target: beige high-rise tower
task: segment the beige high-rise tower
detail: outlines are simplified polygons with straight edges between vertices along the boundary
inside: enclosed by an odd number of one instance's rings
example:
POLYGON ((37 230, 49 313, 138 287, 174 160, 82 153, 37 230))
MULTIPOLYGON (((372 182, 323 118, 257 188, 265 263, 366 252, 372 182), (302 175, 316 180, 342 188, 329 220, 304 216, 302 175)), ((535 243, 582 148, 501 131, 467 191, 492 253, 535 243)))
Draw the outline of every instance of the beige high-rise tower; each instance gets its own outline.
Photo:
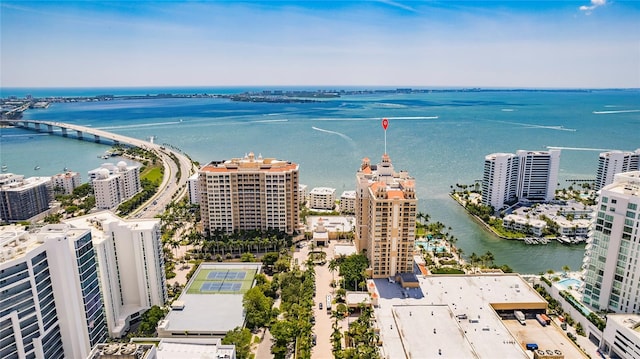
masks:
POLYGON ((383 278, 413 271, 413 260, 415 236, 417 207, 417 199, 415 193, 415 180, 405 171, 395 172, 389 156, 384 153, 381 163, 372 166, 368 158, 364 158, 360 168, 356 174, 356 244, 359 252, 364 252, 368 258, 373 278, 383 278))
POLYGON ((298 165, 291 162, 261 157, 250 153, 244 157, 223 161, 214 161, 202 167, 199 172, 198 187, 203 227, 205 232, 210 234, 217 230, 230 234, 235 230, 264 230, 273 229, 292 234, 298 229, 299 219, 299 207, 298 192, 299 188, 298 165))

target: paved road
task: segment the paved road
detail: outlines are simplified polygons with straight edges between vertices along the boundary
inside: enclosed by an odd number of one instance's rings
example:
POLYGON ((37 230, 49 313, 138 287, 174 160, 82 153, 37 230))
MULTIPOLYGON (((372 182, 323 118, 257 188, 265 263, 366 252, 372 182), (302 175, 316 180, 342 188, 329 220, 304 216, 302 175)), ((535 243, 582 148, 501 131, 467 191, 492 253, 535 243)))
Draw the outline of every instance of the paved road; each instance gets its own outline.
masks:
MULTIPOLYGON (((178 200, 187 193, 187 180, 197 169, 188 157, 178 151, 174 151, 164 146, 155 144, 148 141, 125 136, 94 128, 59 122, 19 119, 2 121, 30 130, 42 132, 54 127, 83 133, 83 139, 90 141, 95 141, 97 136, 102 140, 107 139, 112 141, 145 149, 153 152, 163 161, 164 171, 163 180, 156 194, 143 205, 129 215, 130 218, 153 218, 158 214, 164 212, 166 205, 173 200, 178 200), (39 130, 34 127, 27 127, 27 123, 46 127, 39 130), (178 165, 174 160, 174 155, 178 160, 178 165), (180 171, 180 178, 176 177, 180 171)), ((53 134, 62 134, 57 131, 53 134)))
MULTIPOLYGON (((333 289, 330 285, 332 279, 332 275, 328 268, 328 264, 315 267, 316 277, 316 295, 314 299, 315 304, 313 310, 316 321, 313 330, 317 337, 317 344, 312 350, 312 358, 317 359, 324 359, 333 358, 332 350, 332 346, 330 338, 332 331, 332 321, 330 313, 326 308, 326 295, 333 295, 333 289), (322 309, 319 309, 319 303, 322 303, 322 309)), ((297 258, 299 263, 305 263, 309 250, 307 245, 298 251, 294 253, 294 259, 297 258)), ((329 246, 319 249, 327 253, 327 264, 333 257, 333 241, 329 246)))

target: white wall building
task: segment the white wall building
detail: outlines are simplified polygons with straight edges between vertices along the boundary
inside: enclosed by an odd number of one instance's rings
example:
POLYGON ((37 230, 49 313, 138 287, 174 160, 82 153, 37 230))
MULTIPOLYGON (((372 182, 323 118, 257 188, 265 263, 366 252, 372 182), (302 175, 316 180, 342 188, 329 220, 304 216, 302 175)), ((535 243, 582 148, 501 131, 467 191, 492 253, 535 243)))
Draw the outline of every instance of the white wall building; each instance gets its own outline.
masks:
POLYGON ((75 218, 67 221, 73 228, 86 229, 91 231, 100 270, 100 283, 103 291, 109 336, 117 338, 123 336, 129 329, 131 321, 136 319, 153 305, 161 306, 165 304, 167 297, 163 255, 159 219, 124 220, 107 211, 75 218))
POLYGON ((538 151, 532 151, 520 150, 515 153, 519 159, 519 165, 517 195, 518 199, 526 199, 532 201, 550 201, 554 199, 557 186, 560 160, 560 150, 538 151))
POLYGON ((305 204, 307 200, 308 192, 308 186, 304 184, 299 184, 298 189, 299 187, 299 202, 301 206, 305 204))
POLYGON ((80 174, 76 172, 67 171, 67 172, 54 175, 51 178, 54 191, 59 188, 62 189, 64 194, 72 194, 74 189, 82 184, 80 174))
POLYGON ((68 226, 59 224, 45 226, 35 233, 30 233, 20 226, 0 227, 0 334, 0 358, 82 358, 87 356, 93 345, 106 339, 106 324, 99 286, 96 262, 89 231, 72 229, 68 226))
POLYGON ((189 198, 191 204, 197 204, 199 203, 198 182, 198 178, 199 174, 197 172, 190 176, 187 181, 189 198))
POLYGON ((620 173, 640 170, 639 164, 640 162, 640 149, 638 149, 634 152, 626 151, 609 151, 600 153, 596 182, 595 183, 595 190, 598 190, 609 184, 613 183, 615 174, 620 173))
POLYGON ((607 324, 604 330, 600 348, 607 357, 615 357, 625 359, 640 359, 640 315, 634 314, 607 314, 607 324))
POLYGON ((124 161, 120 161, 116 166, 110 163, 104 163, 101 167, 88 172, 90 183, 93 187, 96 200, 96 207, 100 209, 111 209, 130 198, 142 190, 139 173, 139 166, 129 165, 124 161))
POLYGON ((516 197, 519 163, 519 157, 513 154, 505 153, 496 153, 485 156, 485 159, 482 185, 482 204, 493 207, 496 210, 501 209, 506 202, 514 201, 516 197))
POLYGON ((340 212, 343 213, 354 214, 355 212, 356 191, 354 190, 352 191, 343 191, 343 192, 340 198, 340 212))
POLYGON ((601 188, 597 204, 597 210, 594 224, 587 242, 583 266, 585 273, 585 283, 583 291, 583 302, 597 310, 608 310, 620 313, 640 313, 640 295, 637 290, 640 286, 640 266, 637 260, 640 256, 640 235, 639 231, 640 223, 640 171, 617 174, 614 178, 614 183, 601 188))
POLYGON ((544 228, 546 228, 546 222, 543 220, 532 218, 527 218, 523 216, 515 214, 507 214, 503 219, 503 227, 508 230, 512 230, 524 233, 531 234, 536 236, 541 237, 543 232, 544 228))
POLYGON ((311 190, 309 194, 309 208, 313 209, 330 210, 334 209, 336 197, 334 188, 322 187, 316 187, 311 190))

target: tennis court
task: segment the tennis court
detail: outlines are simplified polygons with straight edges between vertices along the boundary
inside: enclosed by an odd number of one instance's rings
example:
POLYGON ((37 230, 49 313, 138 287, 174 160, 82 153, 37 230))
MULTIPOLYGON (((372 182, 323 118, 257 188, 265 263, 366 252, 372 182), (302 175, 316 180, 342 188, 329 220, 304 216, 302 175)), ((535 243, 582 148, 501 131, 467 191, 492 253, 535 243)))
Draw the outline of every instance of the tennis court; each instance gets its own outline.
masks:
POLYGON ((225 271, 210 271, 207 275, 207 279, 210 280, 244 280, 246 276, 247 273, 243 271, 232 271, 229 270, 225 271))
POLYGON ((243 283, 239 282, 226 282, 228 283, 222 282, 203 282, 200 288, 200 292, 239 292, 242 287, 243 283))
POLYGON ((242 294, 251 288, 256 272, 255 268, 235 266, 225 266, 224 264, 219 266, 211 265, 207 265, 201 266, 192 279, 186 290, 188 294, 242 294))

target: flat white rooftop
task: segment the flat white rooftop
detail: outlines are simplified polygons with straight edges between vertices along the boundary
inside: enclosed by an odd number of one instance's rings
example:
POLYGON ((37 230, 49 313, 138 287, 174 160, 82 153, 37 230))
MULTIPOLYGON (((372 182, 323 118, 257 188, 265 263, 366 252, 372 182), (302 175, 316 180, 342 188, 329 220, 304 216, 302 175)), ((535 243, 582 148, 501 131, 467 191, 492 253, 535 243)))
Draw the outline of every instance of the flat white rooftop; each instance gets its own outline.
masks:
POLYGON ((231 293, 204 292, 199 289, 202 284, 215 279, 208 280, 208 271, 219 271, 230 270, 234 271, 243 270, 248 272, 241 280, 253 282, 255 275, 260 272, 261 263, 202 263, 185 287, 178 300, 182 305, 182 309, 172 309, 164 319, 158 323, 158 337, 182 337, 190 335, 199 335, 217 337, 222 337, 226 332, 244 324, 244 311, 242 303, 244 291, 238 291, 237 294, 231 293))
POLYGON ((352 216, 307 216, 307 227, 309 231, 310 231, 316 228, 320 219, 322 219, 322 223, 325 229, 329 232, 343 232, 345 233, 350 232, 355 224, 355 218, 352 216))
POLYGON ((512 311, 516 309, 546 309, 547 303, 519 275, 453 275, 451 276, 431 276, 419 279, 420 287, 404 289, 397 283, 391 283, 385 279, 374 279, 375 286, 367 286, 377 292, 379 299, 375 314, 383 346, 384 355, 389 358, 436 358, 440 356, 450 358, 528 358, 527 353, 503 323, 496 311, 512 311))

